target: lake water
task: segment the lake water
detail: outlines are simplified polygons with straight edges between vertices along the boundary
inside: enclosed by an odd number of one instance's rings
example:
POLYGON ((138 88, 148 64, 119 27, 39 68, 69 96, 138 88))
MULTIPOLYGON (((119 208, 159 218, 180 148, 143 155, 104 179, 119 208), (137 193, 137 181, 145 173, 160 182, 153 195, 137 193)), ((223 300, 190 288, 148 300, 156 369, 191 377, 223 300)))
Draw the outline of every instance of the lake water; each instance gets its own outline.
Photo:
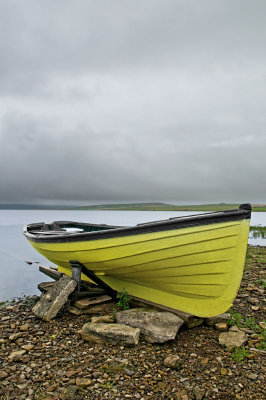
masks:
MULTIPOLYGON (((71 210, 0 210, 0 301, 24 295, 40 294, 36 285, 43 281, 47 281, 50 279, 38 271, 39 264, 48 266, 52 264, 32 248, 22 233, 22 226, 26 224, 43 221, 47 223, 57 220, 66 220, 125 226, 134 225, 139 223, 171 218, 171 217, 197 214, 197 212, 169 212, 135 211, 94 211, 90 210, 86 211, 71 210), (26 261, 33 262, 30 266, 26 261)), ((263 212, 259 213, 252 213, 251 225, 259 225, 266 226, 266 213, 263 212)), ((249 243, 253 245, 265 245, 265 239, 257 238, 250 238, 249 243)))

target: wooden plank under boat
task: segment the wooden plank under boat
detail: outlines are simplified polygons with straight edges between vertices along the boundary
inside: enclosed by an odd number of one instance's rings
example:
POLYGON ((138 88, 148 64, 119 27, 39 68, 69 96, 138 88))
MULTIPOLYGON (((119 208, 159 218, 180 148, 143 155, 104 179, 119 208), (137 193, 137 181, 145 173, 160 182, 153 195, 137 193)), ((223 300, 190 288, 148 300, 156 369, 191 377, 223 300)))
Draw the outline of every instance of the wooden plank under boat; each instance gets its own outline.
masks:
MULTIPOLYGON (((232 305, 240 285, 245 261, 251 212, 251 206, 243 203, 237 210, 200 214, 141 224, 130 227, 121 227, 64 221, 58 221, 51 224, 39 223, 23 226, 24 234, 34 248, 57 266, 59 271, 71 274, 70 260, 75 260, 83 264, 87 271, 91 271, 106 284, 118 291, 126 290, 132 296, 163 306, 193 314, 202 317, 211 317, 227 311, 232 305)), ((82 273, 82 280, 87 278, 82 273)))

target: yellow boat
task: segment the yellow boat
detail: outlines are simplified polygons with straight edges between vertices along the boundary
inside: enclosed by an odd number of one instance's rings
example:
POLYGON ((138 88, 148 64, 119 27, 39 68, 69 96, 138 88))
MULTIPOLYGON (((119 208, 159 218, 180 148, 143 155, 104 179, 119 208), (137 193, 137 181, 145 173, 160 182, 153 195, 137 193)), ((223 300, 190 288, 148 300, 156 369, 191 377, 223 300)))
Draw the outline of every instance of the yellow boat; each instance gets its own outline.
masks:
MULTIPOLYGON (((94 276, 120 293, 124 288, 128 294, 148 302, 176 310, 180 310, 201 317, 210 317, 223 313, 231 307, 240 286, 245 261, 251 212, 251 206, 243 203, 238 209, 234 210, 201 214, 141 224, 130 227, 120 227, 63 221, 58 221, 51 224, 40 223, 27 225, 23 228, 25 236, 36 250, 57 266, 59 270, 69 275, 71 274, 71 259, 83 265, 83 271, 88 276, 94 276)), ((82 279, 87 279, 83 273, 82 279)))

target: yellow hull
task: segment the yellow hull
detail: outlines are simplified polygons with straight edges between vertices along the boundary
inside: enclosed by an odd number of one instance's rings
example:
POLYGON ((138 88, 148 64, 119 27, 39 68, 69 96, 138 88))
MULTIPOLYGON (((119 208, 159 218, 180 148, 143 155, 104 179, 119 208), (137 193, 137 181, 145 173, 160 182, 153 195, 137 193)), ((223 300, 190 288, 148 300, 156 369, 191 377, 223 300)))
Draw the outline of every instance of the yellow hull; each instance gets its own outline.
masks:
MULTIPOLYGON (((71 274, 70 260, 77 260, 94 273, 115 290, 120 291, 124 289, 131 295, 155 303, 202 317, 210 317, 223 313, 231 307, 240 285, 245 259, 249 229, 249 219, 240 220, 155 232, 93 240, 56 243, 45 243, 30 241, 34 248, 57 266, 60 271, 71 274)), ((84 275, 81 279, 88 279, 84 275)))

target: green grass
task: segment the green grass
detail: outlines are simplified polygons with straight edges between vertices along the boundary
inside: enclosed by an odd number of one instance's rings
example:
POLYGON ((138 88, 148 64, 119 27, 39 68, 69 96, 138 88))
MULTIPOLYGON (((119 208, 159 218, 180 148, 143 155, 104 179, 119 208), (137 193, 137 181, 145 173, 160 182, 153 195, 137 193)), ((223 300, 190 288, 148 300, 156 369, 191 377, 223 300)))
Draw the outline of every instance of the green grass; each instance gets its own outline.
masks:
POLYGON ((250 226, 250 231, 252 235, 252 238, 261 238, 265 239, 266 237, 266 227, 264 226, 250 226))
POLYGON ((235 348, 234 351, 231 356, 233 360, 235 360, 237 362, 242 363, 246 357, 250 355, 246 349, 245 346, 241 346, 243 347, 235 348))
POLYGON ((236 326, 240 328, 243 324, 244 318, 240 313, 237 313, 232 309, 228 311, 231 315, 230 320, 229 318, 228 325, 231 326, 236 326))

